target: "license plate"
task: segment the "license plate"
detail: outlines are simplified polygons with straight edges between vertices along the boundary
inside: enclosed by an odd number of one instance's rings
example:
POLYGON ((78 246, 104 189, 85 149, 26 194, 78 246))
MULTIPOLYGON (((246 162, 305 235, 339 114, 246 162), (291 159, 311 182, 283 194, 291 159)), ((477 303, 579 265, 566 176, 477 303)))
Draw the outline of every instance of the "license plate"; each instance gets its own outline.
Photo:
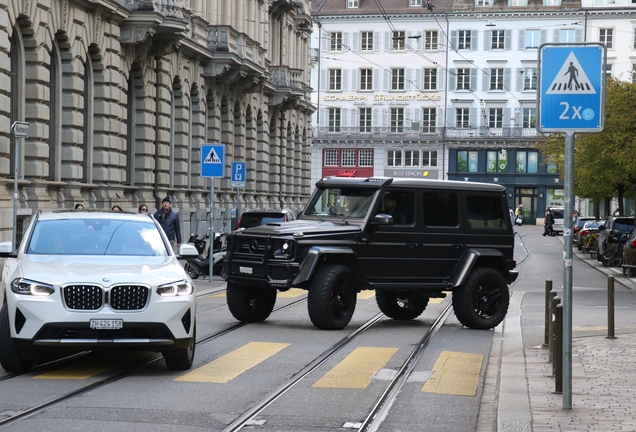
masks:
POLYGON ((90 329, 96 329, 117 330, 123 328, 123 319, 90 319, 90 329))
POLYGON ((240 266, 239 269, 240 273, 245 274, 251 274, 253 273, 253 269, 249 267, 244 267, 240 266))

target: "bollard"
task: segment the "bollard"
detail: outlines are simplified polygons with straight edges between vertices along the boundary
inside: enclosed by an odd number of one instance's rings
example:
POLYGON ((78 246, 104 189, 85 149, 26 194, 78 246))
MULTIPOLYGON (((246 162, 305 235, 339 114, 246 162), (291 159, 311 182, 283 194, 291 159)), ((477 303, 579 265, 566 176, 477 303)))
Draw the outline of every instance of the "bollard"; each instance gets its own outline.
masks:
POLYGON ((560 304, 562 300, 558 296, 554 296, 552 300, 551 315, 551 324, 550 328, 551 332, 550 338, 549 357, 549 361, 552 362, 554 361, 554 356, 556 339, 555 316, 556 306, 560 304))
POLYGON ((608 276, 608 280, 607 284, 608 290, 608 334, 606 338, 611 339, 616 339, 615 334, 615 309, 614 286, 614 276, 608 276))
POLYGON ((559 303, 555 308, 555 333, 556 337, 555 344, 555 349, 553 367, 553 373, 555 377, 555 394, 562 394, 563 386, 563 361, 562 363, 563 355, 563 306, 559 303))
POLYGON ((553 354, 553 313, 554 315, 553 309, 554 299, 558 299, 556 291, 550 291, 550 301, 547 306, 548 312, 548 327, 549 325, 548 332, 549 332, 548 339, 549 358, 549 362, 553 361, 552 360, 553 354))
MULTIPOLYGON (((543 347, 549 347, 550 325, 550 310, 551 300, 552 284, 552 280, 549 279, 545 281, 545 310, 544 333, 544 340, 543 347)), ((556 295, 556 292, 553 294, 556 295)))

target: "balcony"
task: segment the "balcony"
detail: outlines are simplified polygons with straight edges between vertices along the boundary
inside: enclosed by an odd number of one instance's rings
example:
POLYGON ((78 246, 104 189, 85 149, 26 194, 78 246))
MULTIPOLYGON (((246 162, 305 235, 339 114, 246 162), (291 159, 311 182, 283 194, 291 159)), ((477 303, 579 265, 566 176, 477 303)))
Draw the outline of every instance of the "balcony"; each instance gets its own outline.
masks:
POLYGON ((544 136, 533 128, 455 128, 429 127, 412 124, 412 127, 372 127, 368 128, 324 126, 314 128, 314 138, 324 140, 338 140, 347 139, 370 140, 437 140, 445 138, 450 140, 457 139, 473 139, 490 140, 513 139, 518 140, 540 138, 544 136))
POLYGON ((504 138, 523 139, 543 137, 543 135, 533 128, 508 127, 506 128, 470 127, 466 128, 446 128, 446 138, 451 139, 499 139, 504 138))

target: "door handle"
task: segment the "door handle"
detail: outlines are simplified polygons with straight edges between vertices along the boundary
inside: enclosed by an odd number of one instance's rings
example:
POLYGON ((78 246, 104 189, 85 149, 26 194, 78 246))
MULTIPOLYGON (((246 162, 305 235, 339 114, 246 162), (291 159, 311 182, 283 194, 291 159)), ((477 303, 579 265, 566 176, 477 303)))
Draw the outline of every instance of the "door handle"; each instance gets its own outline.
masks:
POLYGON ((417 243, 407 243, 405 244, 409 247, 416 247, 417 245, 417 243))
POLYGON ((463 244, 452 244, 450 245, 454 248, 459 248, 463 247, 463 244))

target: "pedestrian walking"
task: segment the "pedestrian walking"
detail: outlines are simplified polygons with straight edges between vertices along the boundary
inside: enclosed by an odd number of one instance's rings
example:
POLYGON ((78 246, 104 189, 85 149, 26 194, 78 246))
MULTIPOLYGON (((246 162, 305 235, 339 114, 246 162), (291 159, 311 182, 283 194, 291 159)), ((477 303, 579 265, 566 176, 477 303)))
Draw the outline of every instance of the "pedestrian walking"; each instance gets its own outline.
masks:
POLYGON ((83 204, 79 203, 77 203, 74 208, 74 209, 79 210, 83 210, 84 208, 83 204))
POLYGON ((166 196, 162 202, 162 206, 154 215, 155 219, 159 222, 169 240, 174 251, 178 253, 178 248, 180 247, 182 239, 178 214, 171 209, 171 200, 169 196, 166 196))
POLYGON ((515 223, 520 226, 522 225, 523 221, 523 208, 521 203, 516 209, 515 212, 515 223))
POLYGON ((512 207, 509 206, 509 216, 511 221, 511 225, 513 229, 513 233, 515 234, 517 233, 515 229, 514 229, 516 217, 515 218, 515 214, 512 208, 512 207))
POLYGON ((555 221, 554 217, 550 209, 546 209, 546 212, 544 218, 544 233, 541 235, 546 236, 546 235, 550 236, 556 236, 556 233, 553 228, 555 221))
POLYGON ((149 210, 147 205, 143 204, 141 204, 138 209, 138 213, 142 214, 143 213, 147 213, 148 211, 149 210))

